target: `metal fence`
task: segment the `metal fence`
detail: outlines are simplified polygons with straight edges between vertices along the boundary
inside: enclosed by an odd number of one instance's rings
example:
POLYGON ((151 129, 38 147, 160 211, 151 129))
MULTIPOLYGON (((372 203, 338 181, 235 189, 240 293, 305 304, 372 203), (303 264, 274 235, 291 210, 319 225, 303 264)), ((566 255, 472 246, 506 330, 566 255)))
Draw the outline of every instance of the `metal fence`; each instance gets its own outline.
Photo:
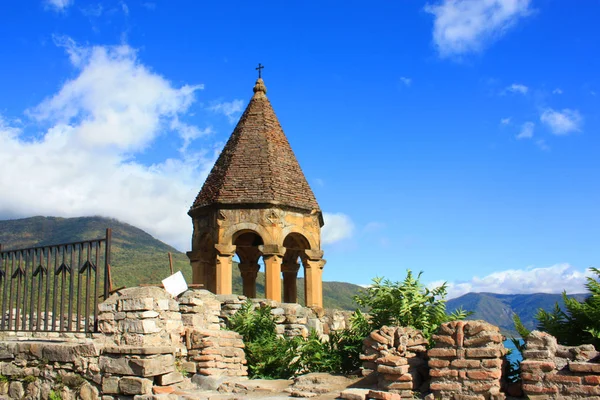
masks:
POLYGON ((107 298, 110 290, 110 268, 111 230, 107 228, 105 238, 63 244, 33 247, 14 250, 3 250, 0 244, 0 331, 90 332, 96 332, 98 325, 98 302, 100 297, 107 298))

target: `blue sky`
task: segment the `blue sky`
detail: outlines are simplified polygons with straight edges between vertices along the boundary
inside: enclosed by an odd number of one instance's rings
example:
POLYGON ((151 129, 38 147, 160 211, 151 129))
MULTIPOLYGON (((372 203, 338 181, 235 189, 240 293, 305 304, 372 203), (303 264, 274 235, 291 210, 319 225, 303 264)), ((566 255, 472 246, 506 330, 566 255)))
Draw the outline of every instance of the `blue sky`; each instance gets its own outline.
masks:
POLYGON ((8 2, 0 15, 0 186, 0 219, 40 215, 75 216, 100 214, 130 222, 183 251, 190 249, 191 222, 186 212, 251 96, 258 62, 263 63, 268 95, 325 215, 324 244, 326 264, 324 279, 366 284, 376 275, 401 281, 407 269, 424 272, 425 282, 449 281, 451 296, 468 291, 537 292, 581 291, 587 267, 600 265, 599 161, 600 51, 600 1, 571 2, 544 0, 445 0, 384 2, 322 1, 203 2, 47 0, 8 2))

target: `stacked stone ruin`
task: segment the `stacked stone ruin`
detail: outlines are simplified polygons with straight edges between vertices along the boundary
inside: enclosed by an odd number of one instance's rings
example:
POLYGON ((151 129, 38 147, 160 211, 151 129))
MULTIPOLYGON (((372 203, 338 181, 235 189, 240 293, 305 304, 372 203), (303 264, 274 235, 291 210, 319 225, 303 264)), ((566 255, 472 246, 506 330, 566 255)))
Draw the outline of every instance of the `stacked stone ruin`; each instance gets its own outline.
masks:
POLYGON ((242 336, 235 332, 231 331, 226 331, 195 329, 187 334, 186 340, 188 344, 188 360, 195 363, 196 367, 196 373, 203 375, 247 376, 247 369, 242 336))
MULTIPOLYGON (((363 350, 361 355, 363 375, 375 380, 380 391, 395 393, 404 398, 412 398, 417 391, 425 391, 427 373, 426 356, 426 347, 428 343, 420 331, 410 327, 391 327, 385 326, 373 332, 363 341, 363 350)), ((374 392, 369 395, 375 399, 378 394, 374 392)))
POLYGON ((522 371, 521 375, 523 392, 531 399, 579 399, 600 398, 600 353, 596 351, 593 345, 568 346, 558 345, 556 338, 546 333, 534 331, 526 338, 526 348, 523 352, 523 360, 521 364, 522 371))
POLYGON ((500 392, 503 366, 503 358, 507 352, 503 345, 503 336, 499 333, 499 328, 483 321, 453 321, 441 325, 437 335, 432 336, 436 346, 428 351, 431 382, 430 389, 435 398, 443 398, 461 400, 467 400, 504 399, 504 394, 500 392))

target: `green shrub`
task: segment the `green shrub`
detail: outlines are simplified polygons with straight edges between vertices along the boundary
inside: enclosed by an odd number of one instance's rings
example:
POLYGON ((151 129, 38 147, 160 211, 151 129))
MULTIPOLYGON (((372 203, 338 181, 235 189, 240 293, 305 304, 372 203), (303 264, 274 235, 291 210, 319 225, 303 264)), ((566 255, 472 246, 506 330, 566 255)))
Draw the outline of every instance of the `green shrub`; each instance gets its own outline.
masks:
POLYGON ((363 340, 371 333, 371 327, 367 318, 360 310, 356 310, 350 319, 350 327, 340 331, 333 331, 330 335, 331 346, 338 355, 340 366, 339 372, 347 373, 351 373, 356 371, 360 368, 362 363, 359 357, 362 351, 363 340))
POLYGON ((316 332, 311 332, 308 338, 282 338, 277 336, 275 320, 271 313, 271 308, 264 306, 258 308, 249 300, 228 320, 228 328, 242 334, 246 347, 246 357, 250 378, 288 378, 297 374, 311 372, 351 373, 356 371, 361 367, 360 355, 364 338, 372 331, 385 325, 411 326, 422 331, 425 337, 430 340, 442 322, 464 318, 470 314, 460 309, 451 314, 447 314, 445 306, 446 285, 429 290, 419 282, 421 274, 415 277, 408 271, 406 279, 402 282, 393 282, 379 278, 374 278, 372 286, 359 293, 355 298, 356 304, 369 310, 369 318, 358 309, 351 318, 348 329, 331 333, 329 341, 322 341, 316 332))
MULTIPOLYGON (((588 276, 586 286, 590 294, 582 303, 573 298, 567 296, 566 292, 563 292, 563 299, 566 311, 563 311, 557 303, 552 311, 548 312, 542 309, 539 310, 535 317, 538 321, 538 329, 546 332, 556 337, 559 344, 568 345, 593 344, 597 349, 600 348, 600 282, 591 277, 588 276)), ((589 269, 600 279, 600 270, 596 268, 589 269)))
POLYGON ((442 323, 466 318, 470 313, 460 309, 455 311, 451 314, 446 314, 446 302, 447 288, 445 283, 433 289, 426 288, 420 281, 422 271, 415 277, 409 269, 403 282, 394 282, 380 278, 373 279, 373 284, 364 290, 360 291, 355 300, 358 305, 367 309, 370 317, 369 323, 372 330, 378 329, 384 326, 410 326, 420 330, 429 341, 442 323))
POLYGON ((271 307, 263 306, 255 308, 251 300, 247 300, 242 306, 228 321, 228 328, 241 334, 245 344, 245 350, 249 374, 250 378, 285 379, 294 375, 296 371, 295 359, 297 358, 296 350, 298 345, 297 340, 277 337, 275 320, 271 313, 271 307))

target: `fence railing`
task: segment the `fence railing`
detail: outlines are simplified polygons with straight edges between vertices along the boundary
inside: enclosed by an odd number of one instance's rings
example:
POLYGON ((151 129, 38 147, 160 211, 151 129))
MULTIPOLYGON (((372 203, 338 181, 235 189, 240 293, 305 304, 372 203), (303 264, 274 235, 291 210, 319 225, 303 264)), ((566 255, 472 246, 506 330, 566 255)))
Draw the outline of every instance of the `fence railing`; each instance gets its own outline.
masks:
POLYGON ((77 242, 12 250, 3 250, 0 244, 0 331, 90 332, 96 332, 98 325, 98 302, 100 297, 107 298, 110 290, 110 271, 111 229, 107 229, 105 238, 77 242))

